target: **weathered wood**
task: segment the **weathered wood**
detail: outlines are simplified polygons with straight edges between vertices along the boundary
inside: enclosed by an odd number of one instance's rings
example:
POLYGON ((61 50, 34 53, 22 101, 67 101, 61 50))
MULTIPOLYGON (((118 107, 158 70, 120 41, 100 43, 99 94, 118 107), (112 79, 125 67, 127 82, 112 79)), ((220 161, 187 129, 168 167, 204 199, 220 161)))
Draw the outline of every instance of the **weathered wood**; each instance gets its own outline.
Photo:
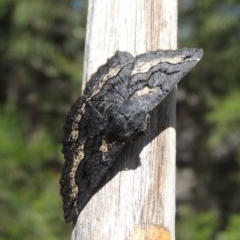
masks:
MULTIPOLYGON (((89 202, 80 215, 72 234, 72 240, 115 240, 174 239, 175 217, 175 92, 167 99, 162 106, 155 109, 151 116, 151 128, 149 134, 129 144, 119 158, 118 168, 123 169, 114 176, 89 202)), ((128 51, 135 55, 149 50, 164 49, 176 49, 177 23, 177 0, 89 0, 84 69, 84 80, 89 79, 91 75, 101 64, 105 63, 107 58, 113 55, 116 50, 128 51)))

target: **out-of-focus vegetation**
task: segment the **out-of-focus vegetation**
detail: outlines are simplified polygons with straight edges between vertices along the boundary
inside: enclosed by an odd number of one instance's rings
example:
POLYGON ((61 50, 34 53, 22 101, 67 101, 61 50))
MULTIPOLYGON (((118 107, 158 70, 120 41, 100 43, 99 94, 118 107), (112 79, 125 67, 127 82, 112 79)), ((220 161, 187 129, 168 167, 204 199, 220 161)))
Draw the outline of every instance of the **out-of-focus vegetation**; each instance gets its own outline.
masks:
POLYGON ((69 106, 81 91, 81 78, 86 18, 86 1, 50 0, 0 0, 0 131, 0 240, 27 239, 45 239, 50 240, 69 239, 71 226, 65 224, 63 219, 62 204, 59 192, 59 177, 63 161, 60 143, 64 118, 69 106))
MULTIPOLYGON (((62 215, 62 207, 58 182, 63 160, 60 149, 61 130, 65 115, 69 107, 80 92, 86 17, 86 0, 51 0, 0 0, 0 158, 0 240, 31 239, 46 239, 50 240, 69 239, 71 226, 65 224, 62 215)), ((178 123, 178 169, 191 168, 195 178, 195 184, 188 198, 183 201, 178 201, 177 222, 177 239, 192 240, 214 239, 219 240, 238 240, 240 223, 240 156, 238 146, 240 142, 240 70, 240 5, 237 0, 182 0, 179 4, 179 47, 204 47, 205 55, 201 62, 179 86, 178 123)))
POLYGON ((239 69, 240 63, 240 5, 238 0, 206 0, 202 1, 182 0, 179 4, 180 15, 179 20, 179 46, 203 47, 204 51, 204 56, 201 62, 191 73, 180 85, 179 92, 180 97, 178 112, 178 157, 178 170, 186 167, 191 168, 195 176, 195 181, 190 198, 186 201, 178 202, 177 225, 177 239, 211 239, 222 240, 228 239, 235 240, 240 239, 240 153, 239 149, 240 139, 240 73, 239 69))

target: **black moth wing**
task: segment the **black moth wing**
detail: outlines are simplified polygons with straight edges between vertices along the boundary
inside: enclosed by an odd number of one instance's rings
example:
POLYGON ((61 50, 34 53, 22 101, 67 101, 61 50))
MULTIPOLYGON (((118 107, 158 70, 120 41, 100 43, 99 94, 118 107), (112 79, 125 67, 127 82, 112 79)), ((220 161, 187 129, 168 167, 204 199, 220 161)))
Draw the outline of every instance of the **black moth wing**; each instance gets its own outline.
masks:
POLYGON ((122 104, 129 95, 128 86, 128 81, 127 77, 130 73, 133 58, 129 53, 121 52, 116 52, 116 54, 103 65, 98 70, 92 77, 87 85, 84 95, 77 100, 71 108, 66 118, 66 122, 64 126, 63 147, 62 151, 65 158, 65 162, 60 180, 61 187, 60 191, 63 201, 64 217, 66 222, 74 221, 87 203, 97 190, 107 172, 124 146, 124 142, 111 138, 108 133, 108 123, 112 112, 116 112, 118 107, 122 104))
POLYGON ((149 112, 161 102, 184 76, 199 62, 202 57, 203 53, 202 49, 180 49, 176 50, 160 50, 154 51, 139 55, 135 59, 132 69, 130 87, 131 91, 130 98, 133 102, 137 102, 140 108, 144 109, 149 112))
POLYGON ((146 130, 148 121, 148 113, 161 102, 181 79, 184 75, 192 69, 202 57, 202 49, 181 49, 179 50, 159 50, 142 54, 134 58, 130 53, 117 51, 114 56, 107 61, 107 63, 100 67, 87 83, 84 95, 75 102, 67 116, 64 128, 63 147, 65 162, 60 181, 61 189, 61 193, 63 200, 64 215, 66 222, 74 221, 78 216, 81 211, 99 187, 103 178, 110 168, 121 151, 126 141, 137 135, 141 134, 146 130))
MULTIPOLYGON (((60 191, 63 199, 63 203, 64 215, 66 222, 70 222, 78 216, 80 210, 80 206, 77 201, 80 196, 80 188, 82 192, 88 190, 88 188, 92 188, 91 184, 91 180, 88 175, 81 174, 77 171, 81 165, 83 171, 87 159, 91 153, 89 152, 92 151, 92 155, 96 155, 96 151, 97 146, 101 144, 102 133, 106 127, 105 124, 104 119, 100 116, 92 109, 87 108, 87 102, 84 97, 80 97, 71 109, 66 119, 66 123, 64 127, 64 134, 62 142, 63 144, 62 152, 63 152, 65 158, 65 162, 62 173, 60 181, 61 188, 60 191), (95 147, 91 149, 87 149, 85 145, 89 144, 89 138, 95 147), (83 184, 80 187, 77 179, 85 182, 89 182, 89 185, 83 184)), ((81 208, 82 208, 84 204, 82 201, 81 208)), ((90 170, 92 169, 88 169, 88 174, 90 170)))
MULTIPOLYGON (((125 76, 130 74, 130 69, 134 60, 133 56, 130 53, 126 52, 116 51, 116 52, 113 57, 109 58, 106 63, 98 68, 97 72, 93 74, 88 82, 87 81, 86 87, 83 93, 83 95, 88 97, 88 98, 92 100, 93 95, 95 95, 106 90, 106 86, 108 86, 108 90, 112 90, 116 89, 116 87, 122 84, 126 87, 127 79, 115 79, 118 77, 125 77, 125 76), (105 89, 102 87, 105 86, 105 89), (115 83, 114 87, 113 83, 115 83)), ((112 92, 107 91, 107 95, 113 95, 112 92)), ((122 92, 122 88, 118 91, 122 92)))

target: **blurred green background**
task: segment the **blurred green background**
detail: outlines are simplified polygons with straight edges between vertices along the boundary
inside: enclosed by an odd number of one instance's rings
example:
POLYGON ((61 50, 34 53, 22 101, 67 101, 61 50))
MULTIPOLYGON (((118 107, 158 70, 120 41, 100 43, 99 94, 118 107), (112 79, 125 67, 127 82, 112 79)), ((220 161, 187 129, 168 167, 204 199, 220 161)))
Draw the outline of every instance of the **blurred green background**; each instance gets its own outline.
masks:
MULTIPOLYGON (((49 240, 70 239, 71 226, 65 224, 62 215, 62 206, 58 183, 63 162, 61 151, 62 124, 69 107, 80 94, 86 19, 87 2, 83 0, 0 0, 0 203, 0 240, 37 239, 45 239, 49 240)), ((179 0, 179 47, 200 47, 204 49, 205 55, 201 62, 181 83, 178 90, 178 105, 177 128, 178 138, 177 161, 177 240, 204 240, 208 239, 225 240, 240 240, 240 151, 238 147, 240 142, 240 6, 239 0, 179 0)))

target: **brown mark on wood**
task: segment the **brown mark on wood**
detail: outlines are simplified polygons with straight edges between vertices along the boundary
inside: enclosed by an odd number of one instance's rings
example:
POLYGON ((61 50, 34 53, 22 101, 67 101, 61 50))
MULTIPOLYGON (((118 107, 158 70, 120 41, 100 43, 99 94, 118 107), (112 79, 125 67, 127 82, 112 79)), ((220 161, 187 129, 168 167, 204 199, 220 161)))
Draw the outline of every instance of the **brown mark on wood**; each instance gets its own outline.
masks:
POLYGON ((163 227, 154 225, 148 225, 144 226, 142 225, 138 225, 135 229, 132 236, 129 240, 171 240, 171 233, 163 227))

